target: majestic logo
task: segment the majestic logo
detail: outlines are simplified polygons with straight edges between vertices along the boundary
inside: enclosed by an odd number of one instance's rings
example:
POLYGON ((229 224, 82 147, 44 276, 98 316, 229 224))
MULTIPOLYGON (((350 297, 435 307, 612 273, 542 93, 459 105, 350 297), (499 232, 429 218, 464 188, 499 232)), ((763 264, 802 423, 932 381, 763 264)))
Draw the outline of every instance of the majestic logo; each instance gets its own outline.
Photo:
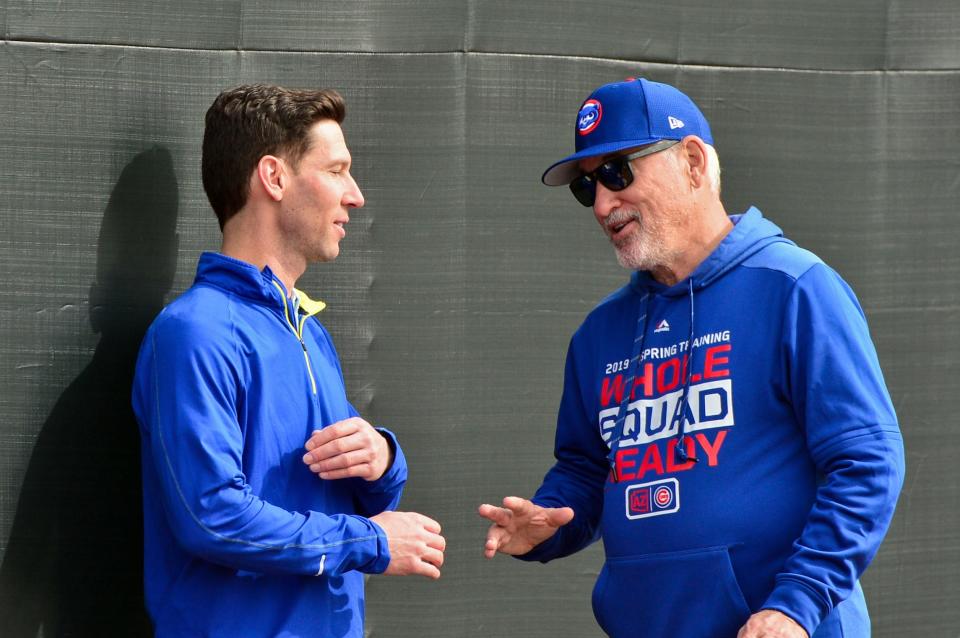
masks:
POLYGON ((668 122, 671 130, 679 128, 683 128, 685 125, 683 121, 679 119, 672 116, 668 116, 668 122))
POLYGON ((670 326, 666 319, 662 319, 657 325, 654 331, 656 333, 669 332, 670 326))
POLYGON ((669 514, 679 511, 680 507, 679 482, 676 478, 669 478, 663 480, 631 486, 625 491, 626 501, 626 517, 631 520, 669 514))
POLYGON ((597 127, 602 117, 602 107, 599 101, 592 99, 585 102, 578 113, 577 122, 578 134, 582 136, 590 133, 597 127))

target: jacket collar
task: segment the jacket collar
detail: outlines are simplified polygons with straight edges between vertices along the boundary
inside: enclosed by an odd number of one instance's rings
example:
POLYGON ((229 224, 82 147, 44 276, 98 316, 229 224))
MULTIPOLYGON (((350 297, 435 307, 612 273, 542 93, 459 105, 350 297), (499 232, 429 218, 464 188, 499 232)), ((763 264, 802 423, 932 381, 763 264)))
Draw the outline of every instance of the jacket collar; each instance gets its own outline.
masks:
MULTIPOLYGON (((267 265, 260 271, 253 264, 218 253, 204 252, 200 257, 194 283, 214 286, 252 301, 282 309, 285 305, 286 290, 283 284, 267 265)), ((309 316, 313 315, 323 310, 326 306, 324 302, 312 299, 301 291, 295 288, 293 293, 298 297, 299 308, 309 316)))

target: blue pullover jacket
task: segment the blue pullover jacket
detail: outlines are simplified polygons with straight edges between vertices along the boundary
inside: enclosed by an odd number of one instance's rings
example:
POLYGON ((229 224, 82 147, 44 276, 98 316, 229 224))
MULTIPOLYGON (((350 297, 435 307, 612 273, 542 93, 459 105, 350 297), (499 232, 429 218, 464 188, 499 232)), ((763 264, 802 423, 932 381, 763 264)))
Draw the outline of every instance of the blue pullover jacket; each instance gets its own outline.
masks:
POLYGON ((310 432, 358 414, 346 397, 341 368, 328 332, 311 316, 323 307, 298 293, 298 304, 288 300, 284 287, 270 271, 214 253, 202 254, 194 285, 160 314, 145 336, 136 369, 132 403, 141 429, 145 538, 145 594, 157 636, 298 636, 339 637, 363 635, 363 573, 381 573, 391 560, 384 531, 366 517, 397 507, 407 474, 406 461, 393 435, 383 430, 395 452, 395 460, 383 477, 371 483, 361 479, 321 480, 301 461, 310 432))
POLYGON ((667 288, 642 271, 592 311, 570 341, 556 436, 555 462, 533 500, 540 505, 573 507, 574 521, 522 558, 545 561, 575 552, 602 536, 607 557, 593 593, 594 612, 602 628, 613 637, 675 638, 733 638, 751 614, 761 609, 778 609, 794 619, 816 638, 867 638, 870 623, 858 580, 876 552, 890 522, 904 474, 903 442, 862 310, 849 286, 816 256, 795 246, 756 209, 748 210, 712 254, 687 279, 667 288))

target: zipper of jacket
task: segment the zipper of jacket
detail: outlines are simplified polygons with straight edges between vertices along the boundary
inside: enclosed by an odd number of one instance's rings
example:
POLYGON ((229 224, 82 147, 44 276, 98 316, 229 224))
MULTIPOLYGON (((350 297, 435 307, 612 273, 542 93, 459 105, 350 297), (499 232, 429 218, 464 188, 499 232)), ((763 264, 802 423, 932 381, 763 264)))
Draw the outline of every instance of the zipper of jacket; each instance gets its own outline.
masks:
POLYGON ((271 281, 281 294, 281 298, 283 302, 284 316, 288 325, 301 345, 307 370, 310 380, 313 394, 317 395, 317 388, 307 348, 302 337, 302 328, 306 320, 306 316, 303 322, 299 322, 300 330, 297 329, 297 324, 292 321, 289 314, 289 309, 286 298, 286 295, 282 287, 275 279, 271 281))

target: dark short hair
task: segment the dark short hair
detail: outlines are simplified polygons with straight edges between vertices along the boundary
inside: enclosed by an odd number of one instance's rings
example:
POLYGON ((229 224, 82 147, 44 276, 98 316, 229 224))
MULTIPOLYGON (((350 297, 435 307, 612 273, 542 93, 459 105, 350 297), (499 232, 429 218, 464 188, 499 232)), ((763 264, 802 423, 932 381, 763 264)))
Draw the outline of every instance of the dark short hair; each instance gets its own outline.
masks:
POLYGON ((221 230, 229 219, 244 207, 249 195, 249 178, 261 157, 270 154, 284 157, 295 169, 310 145, 309 131, 313 124, 322 120, 333 120, 341 124, 345 116, 345 104, 341 95, 332 89, 310 90, 295 90, 272 85, 257 84, 239 86, 220 93, 206 112, 201 167, 203 186, 212 207, 217 216, 221 230))

